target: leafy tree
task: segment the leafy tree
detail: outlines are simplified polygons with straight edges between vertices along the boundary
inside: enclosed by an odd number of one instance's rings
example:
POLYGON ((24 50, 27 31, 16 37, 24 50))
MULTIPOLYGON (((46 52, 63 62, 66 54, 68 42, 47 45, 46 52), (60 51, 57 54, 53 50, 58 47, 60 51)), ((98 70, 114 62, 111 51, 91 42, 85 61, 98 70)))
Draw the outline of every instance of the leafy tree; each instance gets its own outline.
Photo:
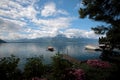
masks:
POLYGON ((80 8, 79 12, 80 16, 80 18, 84 18, 87 17, 96 21, 100 21, 104 22, 108 24, 107 26, 101 25, 91 29, 95 31, 95 33, 99 34, 103 34, 106 33, 106 37, 107 41, 109 41, 112 46, 115 47, 117 46, 115 45, 119 43, 120 45, 120 39, 119 41, 120 37, 120 6, 119 8, 120 4, 120 0, 82 0, 84 7, 80 8))

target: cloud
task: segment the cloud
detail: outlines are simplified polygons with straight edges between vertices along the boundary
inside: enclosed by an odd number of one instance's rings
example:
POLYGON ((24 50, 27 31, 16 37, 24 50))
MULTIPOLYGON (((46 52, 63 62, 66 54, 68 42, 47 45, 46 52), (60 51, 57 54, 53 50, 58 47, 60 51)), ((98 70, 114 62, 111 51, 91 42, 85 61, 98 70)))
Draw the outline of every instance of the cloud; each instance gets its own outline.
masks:
POLYGON ((35 22, 37 26, 38 24, 40 28, 40 31, 46 34, 46 36, 50 36, 51 37, 56 36, 59 32, 60 30, 68 28, 71 24, 70 22, 72 21, 72 18, 66 17, 59 17, 59 18, 45 19, 35 20, 37 19, 33 20, 34 24, 35 22))
POLYGON ((61 34, 63 34, 67 37, 70 38, 75 37, 88 38, 96 38, 100 37, 93 32, 94 31, 89 31, 77 29, 70 29, 72 28, 66 30, 61 34))
MULTIPOLYGON (((27 6, 25 6, 21 5, 22 1, 21 3, 15 2, 11 0, 12 1, 8 0, 2 0, 0 4, 1 4, 0 9, 1 7, 0 12, 0 16, 9 17, 7 18, 15 19, 19 19, 23 17, 30 19, 36 18, 35 17, 37 13, 37 12, 34 8, 32 4, 34 3, 32 3, 27 6)), ((18 1, 20 0, 16 0, 18 1)), ((28 0, 24 0, 26 1, 28 0)))
POLYGON ((0 18, 0 38, 5 39, 15 39, 22 38, 22 34, 19 33, 22 32, 24 28, 23 26, 27 24, 25 23, 20 21, 12 20, 11 20, 0 18))
POLYGON ((69 26, 70 24, 70 22, 72 18, 66 17, 59 17, 59 18, 45 19, 38 19, 40 20, 33 19, 33 22, 37 24, 38 25, 42 25, 43 27, 56 28, 65 28, 69 26))
POLYGON ((83 4, 82 0, 80 1, 76 4, 75 9, 76 9, 80 10, 78 9, 83 8, 85 7, 83 4))
POLYGON ((36 1, 34 0, 15 0, 16 2, 22 5, 27 6, 31 4, 31 3, 35 3, 32 1, 36 1))
POLYGON ((42 5, 41 4, 42 8, 39 6, 38 8, 39 3, 37 3, 38 1, 41 2, 41 0, 0 0, 0 38, 5 39, 17 39, 26 38, 30 39, 31 38, 48 37, 53 37, 60 33, 62 33, 68 37, 76 36, 77 37, 88 37, 86 38, 93 37, 97 37, 92 33, 94 32, 82 30, 76 29, 71 29, 70 27, 72 23, 73 19, 74 20, 73 16, 70 16, 68 12, 66 10, 58 8, 56 4, 53 2, 46 3, 42 5))
POLYGON ((0 32, 14 32, 19 31, 22 27, 22 26, 26 24, 23 22, 13 20, 9 20, 0 18, 0 29, 1 27, 0 32))
POLYGON ((59 32, 60 30, 68 28, 70 26, 71 18, 67 17, 66 18, 64 17, 59 17, 59 18, 45 19, 41 19, 37 20, 35 19, 31 22, 35 22, 34 23, 39 26, 36 27, 40 29, 35 30, 31 29, 25 30, 30 33, 30 37, 34 38, 41 37, 52 37, 56 36, 59 32), (35 37, 32 37, 33 36, 35 37))
POLYGON ((64 10, 57 10, 55 3, 51 2, 46 4, 45 5, 44 7, 41 11, 41 16, 47 17, 50 16, 54 16, 59 14, 68 15, 68 13, 64 10))
MULTIPOLYGON (((0 37, 4 39, 12 39, 27 38, 31 38, 44 37, 48 36, 52 37, 56 35, 59 31, 61 29, 68 27, 70 23, 70 20, 67 20, 70 18, 64 17, 55 18, 47 19, 39 19, 35 16, 41 12, 37 11, 34 7, 35 6, 35 2, 39 1, 37 0, 2 0, 0 4, 0 28, 1 26, 0 35, 1 33, 0 37), (31 24, 35 25, 38 27, 33 27, 33 29, 29 26, 26 25, 31 25, 31 24)), ((51 2, 52 3, 48 3, 43 7, 45 8, 41 11, 43 17, 44 16, 51 16, 59 14, 67 14, 67 12, 63 10, 57 9, 55 3, 51 2), (47 11, 49 12, 46 12, 47 11)))
POLYGON ((0 38, 5 39, 14 39, 27 38, 29 34, 26 32, 25 31, 25 26, 28 27, 30 26, 27 26, 29 22, 31 22, 32 19, 37 19, 36 16, 36 14, 39 12, 35 10, 34 5, 35 1, 38 1, 36 0, 1 0, 0 5, 0 29, 1 27, 0 32, 0 38))

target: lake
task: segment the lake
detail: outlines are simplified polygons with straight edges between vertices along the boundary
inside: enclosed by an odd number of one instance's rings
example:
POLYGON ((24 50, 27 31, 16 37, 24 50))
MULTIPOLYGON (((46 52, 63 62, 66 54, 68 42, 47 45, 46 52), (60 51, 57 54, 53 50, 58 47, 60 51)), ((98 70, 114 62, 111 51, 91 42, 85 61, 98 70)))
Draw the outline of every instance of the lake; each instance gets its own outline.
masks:
POLYGON ((0 57, 6 57, 12 55, 12 54, 22 59, 23 60, 30 57, 42 55, 44 58, 44 62, 46 63, 50 63, 51 59, 51 57, 55 55, 55 54, 59 52, 61 54, 67 54, 79 60, 95 59, 98 59, 101 53, 97 51, 89 51, 85 50, 84 46, 89 45, 87 44, 93 45, 97 45, 97 43, 98 45, 97 40, 80 40, 82 41, 78 41, 64 42, 61 41, 57 42, 47 42, 31 43, 4 43, 0 44, 0 57), (55 51, 51 52, 47 50, 48 45, 49 46, 53 46, 55 49, 55 51))

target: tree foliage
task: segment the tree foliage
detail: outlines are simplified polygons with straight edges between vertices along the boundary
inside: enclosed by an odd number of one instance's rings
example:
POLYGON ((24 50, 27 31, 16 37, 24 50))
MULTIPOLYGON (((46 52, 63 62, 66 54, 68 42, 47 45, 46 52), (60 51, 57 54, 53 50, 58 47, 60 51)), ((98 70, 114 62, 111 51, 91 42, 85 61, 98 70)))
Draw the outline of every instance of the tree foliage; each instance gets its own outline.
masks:
POLYGON ((80 18, 84 18, 87 17, 96 21, 101 21, 106 23, 109 25, 105 26, 101 25, 91 29, 95 31, 95 33, 100 34, 102 34, 106 32, 106 39, 108 39, 108 41, 112 44, 114 44, 119 43, 120 39, 119 41, 120 37, 120 0, 82 0, 84 7, 79 9, 80 18))
POLYGON ((19 77, 21 73, 21 72, 18 68, 18 64, 20 59, 15 57, 14 55, 9 56, 11 57, 6 57, 0 58, 0 79, 5 80, 15 80, 15 79, 19 80, 20 78, 19 77))
POLYGON ((68 61, 62 58, 62 55, 58 53, 57 55, 56 53, 56 55, 52 57, 52 63, 53 73, 54 79, 52 80, 58 80, 56 79, 61 80, 66 80, 65 75, 64 77, 66 70, 66 69, 71 68, 72 64, 68 61))
POLYGON ((40 56, 41 57, 37 57, 27 58, 27 62, 26 62, 24 70, 24 74, 27 79, 31 79, 33 77, 37 77, 35 76, 40 77, 44 74, 44 66, 42 62, 42 57, 40 56))

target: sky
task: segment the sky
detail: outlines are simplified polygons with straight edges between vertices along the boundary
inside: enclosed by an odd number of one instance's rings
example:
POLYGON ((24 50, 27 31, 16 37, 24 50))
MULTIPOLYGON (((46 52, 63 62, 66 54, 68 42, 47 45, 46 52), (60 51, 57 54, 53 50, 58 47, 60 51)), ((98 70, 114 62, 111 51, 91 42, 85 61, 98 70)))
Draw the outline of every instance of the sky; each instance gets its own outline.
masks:
POLYGON ((80 19, 79 16, 78 10, 83 7, 81 0, 0 0, 0 39, 7 40, 23 39, 24 38, 31 39, 43 37, 54 37, 59 34, 62 34, 69 38, 74 37, 94 38, 98 38, 98 35, 95 35, 93 31, 92 32, 91 27, 95 27, 95 26, 103 24, 102 22, 96 22, 87 18, 83 19, 80 19))

